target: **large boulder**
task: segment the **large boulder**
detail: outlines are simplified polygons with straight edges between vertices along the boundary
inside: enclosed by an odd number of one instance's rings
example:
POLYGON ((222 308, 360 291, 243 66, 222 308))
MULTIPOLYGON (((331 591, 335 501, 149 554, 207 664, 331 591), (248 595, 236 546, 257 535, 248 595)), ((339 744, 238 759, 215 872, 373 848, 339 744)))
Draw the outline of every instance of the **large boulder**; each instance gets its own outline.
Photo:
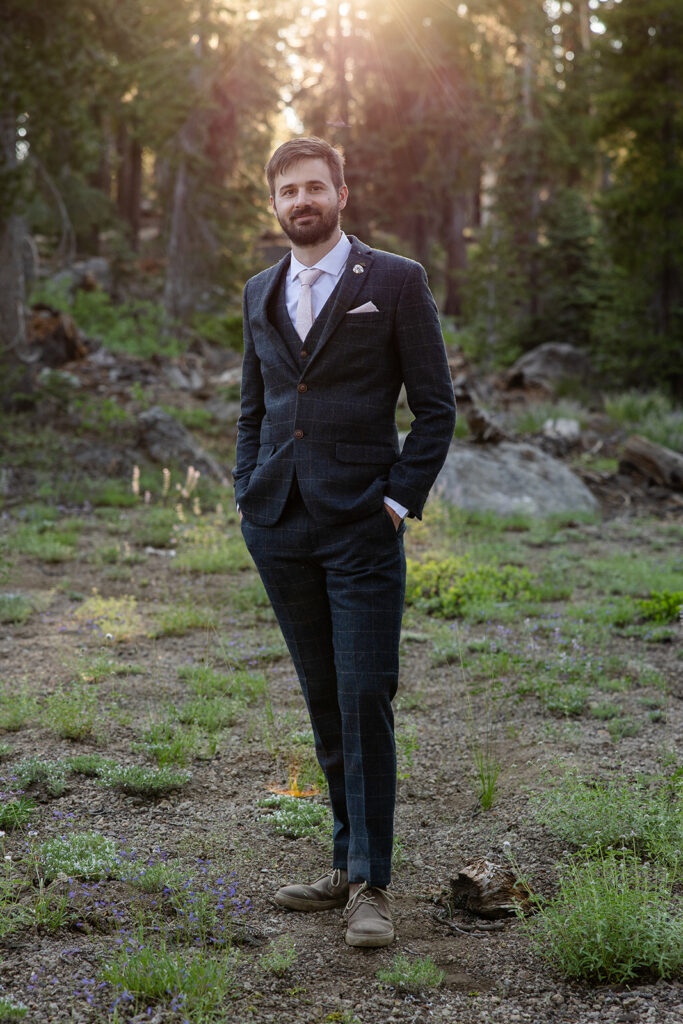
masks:
POLYGON ((226 475, 218 463, 194 438, 190 432, 171 415, 159 407, 155 406, 138 415, 139 441, 153 460, 163 464, 174 462, 188 467, 192 466, 202 474, 211 477, 224 485, 229 484, 226 475))
POLYGON ((584 351, 570 344, 550 342, 537 347, 521 356, 504 375, 503 384, 506 389, 539 390, 553 395, 560 383, 568 383, 582 387, 590 385, 593 374, 591 362, 584 351))
POLYGON ((434 493, 459 507, 470 510, 491 511, 502 516, 524 513, 540 517, 559 512, 595 512, 598 507, 597 500, 580 479, 560 461, 529 444, 506 442, 493 446, 472 445, 454 441, 434 488, 434 493))

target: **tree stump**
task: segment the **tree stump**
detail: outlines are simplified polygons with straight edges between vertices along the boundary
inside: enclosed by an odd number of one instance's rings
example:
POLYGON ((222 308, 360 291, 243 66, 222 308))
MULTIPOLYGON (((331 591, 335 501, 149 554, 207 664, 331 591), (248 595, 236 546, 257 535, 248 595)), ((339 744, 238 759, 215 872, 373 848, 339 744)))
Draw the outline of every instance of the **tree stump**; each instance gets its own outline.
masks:
POLYGON ((456 878, 450 880, 451 895, 454 906, 463 908, 476 915, 490 919, 494 919, 516 914, 520 911, 525 914, 532 913, 534 909, 533 896, 526 884, 517 879, 513 871, 509 868, 481 858, 461 868, 456 878))

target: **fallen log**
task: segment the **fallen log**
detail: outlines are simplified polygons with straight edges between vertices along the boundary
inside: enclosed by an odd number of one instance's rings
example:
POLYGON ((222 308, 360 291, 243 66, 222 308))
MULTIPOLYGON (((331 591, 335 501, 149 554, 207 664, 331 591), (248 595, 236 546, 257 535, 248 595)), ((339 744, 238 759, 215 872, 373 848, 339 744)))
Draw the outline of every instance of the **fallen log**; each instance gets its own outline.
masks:
POLYGON ((683 490, 683 455, 649 440, 639 435, 631 435, 625 443, 618 470, 622 473, 637 473, 651 481, 674 490, 683 490))

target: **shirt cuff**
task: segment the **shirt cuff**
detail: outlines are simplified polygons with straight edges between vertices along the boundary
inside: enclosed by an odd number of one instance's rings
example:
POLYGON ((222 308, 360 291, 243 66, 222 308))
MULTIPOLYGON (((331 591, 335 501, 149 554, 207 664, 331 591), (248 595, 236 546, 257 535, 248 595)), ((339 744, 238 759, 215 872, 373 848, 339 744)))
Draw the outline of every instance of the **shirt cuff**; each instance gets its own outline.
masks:
POLYGON ((403 519, 406 517, 409 511, 408 509, 397 502, 393 499, 385 496, 384 499, 384 504, 388 505, 395 512, 403 519))

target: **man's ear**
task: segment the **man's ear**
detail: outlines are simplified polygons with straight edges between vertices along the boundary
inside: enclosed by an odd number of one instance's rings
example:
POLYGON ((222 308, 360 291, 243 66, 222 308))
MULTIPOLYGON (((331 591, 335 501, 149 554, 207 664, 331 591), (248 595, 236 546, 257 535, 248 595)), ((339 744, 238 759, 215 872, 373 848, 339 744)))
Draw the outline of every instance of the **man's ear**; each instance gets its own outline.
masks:
POLYGON ((340 209, 344 209, 347 203, 348 195, 348 187, 344 184, 341 188, 339 192, 339 201, 340 209))
POLYGON ((269 198, 270 206, 273 212, 274 214, 275 212, 275 206, 274 197, 271 195, 269 198))

